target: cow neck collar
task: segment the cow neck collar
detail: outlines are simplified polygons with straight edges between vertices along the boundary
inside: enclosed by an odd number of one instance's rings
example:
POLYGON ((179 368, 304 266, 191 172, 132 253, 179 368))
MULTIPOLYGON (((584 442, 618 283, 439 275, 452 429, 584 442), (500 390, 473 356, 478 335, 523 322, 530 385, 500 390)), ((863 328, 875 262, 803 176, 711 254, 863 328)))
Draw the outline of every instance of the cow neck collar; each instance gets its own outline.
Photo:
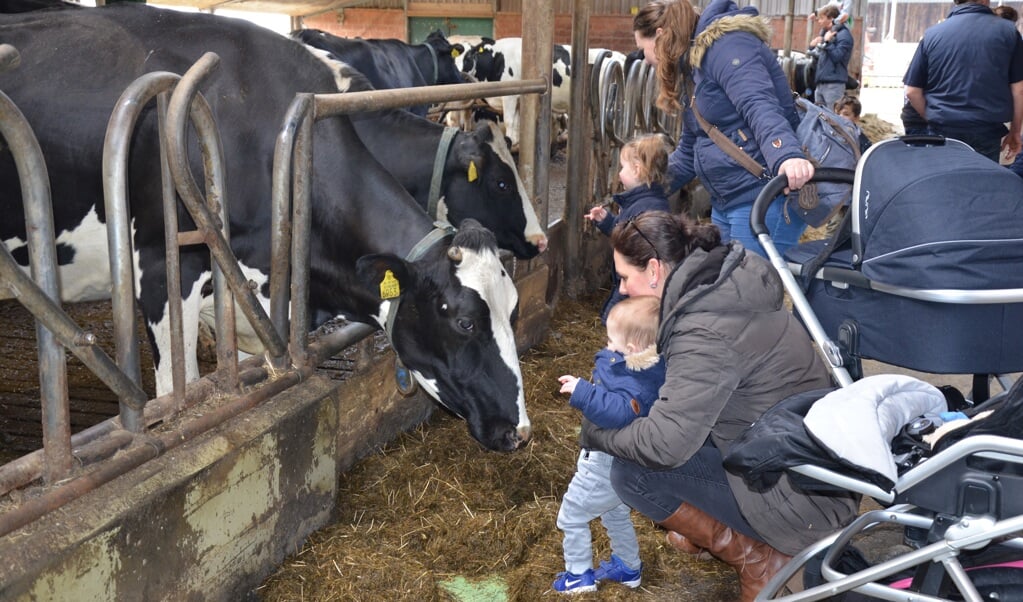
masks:
POLYGON ((437 213, 444 172, 444 168, 450 148, 452 142, 459 129, 452 127, 445 127, 437 147, 429 191, 427 211, 428 215, 434 220, 438 219, 437 213))
MULTIPOLYGON (((407 254, 405 258, 407 262, 414 262, 421 258, 428 250, 449 236, 455 233, 455 228, 448 223, 435 221, 430 232, 417 242, 407 254)), ((394 348, 392 333, 401 299, 399 295, 388 307, 384 322, 384 332, 393 350, 394 348)))
POLYGON ((430 85, 436 85, 438 81, 439 75, 439 65, 437 53, 436 49, 429 43, 423 44, 426 46, 431 56, 433 69, 433 79, 430 85))

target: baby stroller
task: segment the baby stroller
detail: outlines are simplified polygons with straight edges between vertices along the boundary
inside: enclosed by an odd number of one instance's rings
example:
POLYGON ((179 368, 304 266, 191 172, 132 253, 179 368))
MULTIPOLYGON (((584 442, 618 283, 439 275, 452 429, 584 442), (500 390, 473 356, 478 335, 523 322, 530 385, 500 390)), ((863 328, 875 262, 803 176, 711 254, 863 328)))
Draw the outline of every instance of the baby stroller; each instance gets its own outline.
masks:
MULTIPOLYGON (((756 200, 750 224, 782 279, 796 311, 825 356, 841 390, 812 392, 782 401, 734 444, 725 464, 752 485, 765 486, 764 476, 783 472, 806 489, 854 491, 874 498, 884 509, 864 513, 843 530, 799 553, 763 590, 757 600, 1023 600, 1023 385, 1019 381, 1003 394, 974 406, 957 406, 969 420, 932 446, 922 441, 921 406, 905 407, 887 382, 878 388, 858 380, 861 357, 932 373, 999 374, 1023 370, 1023 194, 1023 180, 957 141, 927 137, 894 139, 877 144, 864 155, 856 171, 820 170, 814 180, 848 182, 854 189, 847 221, 832 239, 794 248, 785 259, 779 255, 762 221, 768 205, 787 185, 784 177, 773 179, 756 200), (851 544, 857 537, 877 527, 895 525, 905 530, 905 551, 870 566, 851 544), (876 409, 888 402, 887 413, 873 415, 880 433, 870 440, 844 423, 848 416, 837 410, 860 394, 861 387, 875 392, 876 409), (798 570, 806 569, 805 591, 776 597, 798 570), (849 430, 849 445, 828 445, 820 432, 849 430), (836 395, 847 396, 815 416, 817 432, 810 430, 809 414, 836 395), (895 443, 905 444, 908 436, 911 452, 896 454, 895 443), (865 467, 860 453, 872 457, 865 467), (870 463, 886 466, 880 474, 870 463)), ((951 409, 934 401, 925 414, 951 409)))
MULTIPOLYGON (((1023 180, 955 140, 927 136, 890 139, 872 146, 862 157, 854 176, 853 193, 846 221, 833 238, 799 245, 786 254, 787 265, 797 278, 810 307, 797 308, 805 322, 810 309, 836 345, 841 362, 856 380, 862 373, 860 359, 865 358, 934 374, 974 374, 974 401, 986 399, 987 376, 1023 371, 1023 204, 1023 180)), ((848 173, 836 177, 848 181, 848 173)))

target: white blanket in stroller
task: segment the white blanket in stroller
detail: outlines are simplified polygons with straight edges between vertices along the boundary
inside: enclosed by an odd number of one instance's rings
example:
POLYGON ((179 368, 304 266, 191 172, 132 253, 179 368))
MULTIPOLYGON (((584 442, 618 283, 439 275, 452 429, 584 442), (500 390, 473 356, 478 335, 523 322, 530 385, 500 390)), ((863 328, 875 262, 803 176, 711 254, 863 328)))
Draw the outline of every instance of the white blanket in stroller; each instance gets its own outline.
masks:
POLYGON ((891 453, 891 442, 905 424, 922 415, 936 415, 947 410, 945 398, 936 387, 912 377, 900 375, 877 375, 862 379, 830 393, 814 403, 804 418, 804 426, 811 437, 833 457, 886 476, 894 483, 898 477, 897 469, 891 453))

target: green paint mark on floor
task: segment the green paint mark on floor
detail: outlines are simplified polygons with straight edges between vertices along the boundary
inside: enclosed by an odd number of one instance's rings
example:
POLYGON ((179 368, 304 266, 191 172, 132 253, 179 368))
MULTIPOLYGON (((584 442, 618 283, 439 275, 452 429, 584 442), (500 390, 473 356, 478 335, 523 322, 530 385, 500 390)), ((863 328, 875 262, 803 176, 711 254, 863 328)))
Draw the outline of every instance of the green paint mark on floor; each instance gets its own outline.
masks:
POLYGON ((461 576, 440 583, 440 587, 459 602, 508 602, 508 590, 504 580, 499 577, 495 577, 473 582, 461 576))

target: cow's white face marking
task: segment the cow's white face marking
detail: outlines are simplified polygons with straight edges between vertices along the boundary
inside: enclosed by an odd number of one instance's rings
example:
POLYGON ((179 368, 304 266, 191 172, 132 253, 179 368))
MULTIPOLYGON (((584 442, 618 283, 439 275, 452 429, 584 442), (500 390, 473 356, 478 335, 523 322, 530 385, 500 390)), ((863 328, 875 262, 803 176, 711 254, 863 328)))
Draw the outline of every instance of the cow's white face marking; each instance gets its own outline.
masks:
POLYGON ((547 239, 540 224, 529 196, 518 173, 516 164, 504 140, 499 126, 493 122, 489 122, 489 127, 491 131, 492 139, 489 144, 493 151, 509 168, 515 176, 515 181, 519 197, 524 202, 522 207, 526 220, 524 235, 526 240, 536 246, 542 252, 546 249, 547 239))
POLYGON ((516 377, 517 385, 517 404, 519 411, 518 429, 529 428, 530 422, 526 412, 523 389, 523 384, 514 335, 511 325, 511 316, 518 303, 517 289, 505 271, 497 254, 489 249, 479 251, 463 249, 463 258, 456 268, 456 276, 464 287, 473 288, 490 308, 491 322, 491 330, 503 361, 516 377))
MULTIPOLYGON (((74 229, 61 231, 56 238, 56 243, 65 245, 73 249, 74 255, 71 263, 58 266, 58 278, 62 300, 69 302, 96 301, 110 298, 111 278, 109 268, 109 256, 107 243, 106 226, 99 221, 95 208, 91 208, 89 212, 74 229)), ((2 242, 9 250, 25 245, 26 241, 16 237, 2 242)), ((0 298, 8 298, 4 289, 0 294, 0 298)), ((25 268, 26 274, 30 270, 25 268)))

